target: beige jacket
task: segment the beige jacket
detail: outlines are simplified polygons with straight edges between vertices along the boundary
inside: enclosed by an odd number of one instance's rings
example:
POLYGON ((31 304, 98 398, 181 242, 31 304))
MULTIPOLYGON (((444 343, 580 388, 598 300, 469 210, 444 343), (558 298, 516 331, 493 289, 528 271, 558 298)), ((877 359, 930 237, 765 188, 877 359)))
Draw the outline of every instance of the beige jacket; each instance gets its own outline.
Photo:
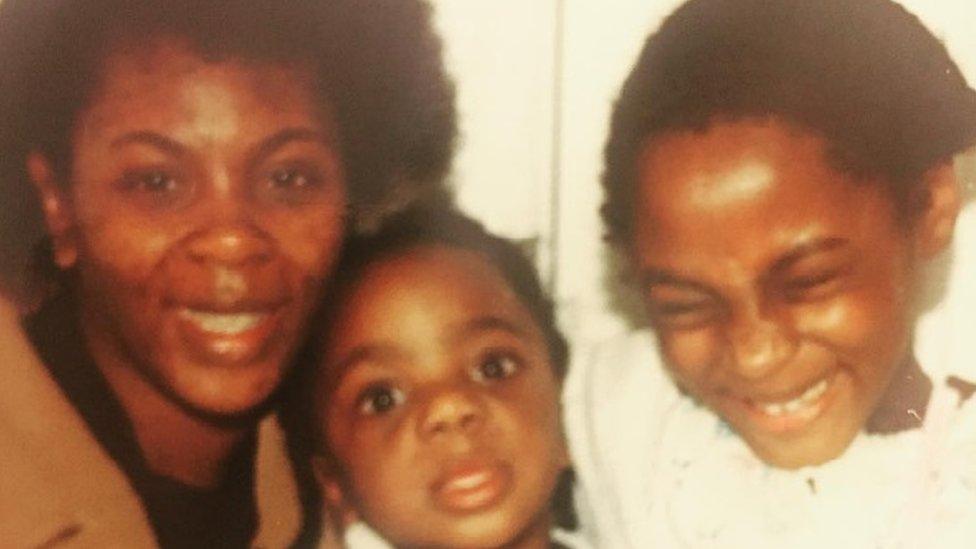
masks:
MULTIPOLYGON (((7 548, 139 548, 156 546, 152 530, 140 501, 124 475, 101 447, 38 360, 20 328, 18 315, 10 303, 0 297, 0 546, 7 548)), ((295 479, 285 452, 282 434, 274 418, 268 418, 260 425, 256 480, 257 503, 260 520, 254 546, 271 549, 286 547, 295 539, 300 528, 301 515, 295 479)))

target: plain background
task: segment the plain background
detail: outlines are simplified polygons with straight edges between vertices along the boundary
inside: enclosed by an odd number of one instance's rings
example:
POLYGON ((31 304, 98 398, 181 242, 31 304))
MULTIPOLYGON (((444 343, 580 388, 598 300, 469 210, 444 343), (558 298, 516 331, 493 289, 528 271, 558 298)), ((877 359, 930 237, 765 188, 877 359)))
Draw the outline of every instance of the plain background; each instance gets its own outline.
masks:
MULTIPOLYGON (((461 207, 504 236, 522 240, 534 249, 536 262, 559 307, 560 320, 571 341, 585 343, 601 339, 622 328, 622 321, 608 306, 599 217, 601 159, 611 105, 644 40, 680 2, 676 0, 431 0, 438 28, 444 40, 446 63, 457 84, 461 142, 452 177, 461 207)), ((905 0, 901 2, 943 40, 972 85, 976 80, 976 0, 905 0)), ((966 186, 976 187, 972 160, 962 170, 966 186)))

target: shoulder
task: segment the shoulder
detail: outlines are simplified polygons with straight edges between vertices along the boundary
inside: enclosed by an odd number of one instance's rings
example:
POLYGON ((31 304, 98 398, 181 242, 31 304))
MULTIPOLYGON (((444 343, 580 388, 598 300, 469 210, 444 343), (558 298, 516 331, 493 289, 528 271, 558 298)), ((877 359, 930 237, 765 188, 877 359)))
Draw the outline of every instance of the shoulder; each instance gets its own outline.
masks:
POLYGON ((19 315, 13 305, 0 298, 0 363, 5 368, 0 390, 0 471, 0 539, 26 546, 42 546, 69 541, 84 546, 105 546, 152 547, 155 542, 140 502, 123 474, 99 445, 43 366, 20 327, 19 315))
POLYGON ((654 468, 654 458, 671 410, 677 407, 683 399, 675 388, 659 357, 653 335, 648 331, 623 332, 578 353, 572 362, 563 398, 564 422, 573 462, 577 474, 576 505, 583 532, 597 546, 619 546, 632 510, 640 507, 654 468))
POLYGON ((297 539, 302 527, 302 509, 295 469, 288 453, 284 432, 279 423, 277 416, 273 415, 263 419, 259 426, 255 481, 255 490, 259 519, 259 526, 253 545, 257 547, 288 547, 297 539))

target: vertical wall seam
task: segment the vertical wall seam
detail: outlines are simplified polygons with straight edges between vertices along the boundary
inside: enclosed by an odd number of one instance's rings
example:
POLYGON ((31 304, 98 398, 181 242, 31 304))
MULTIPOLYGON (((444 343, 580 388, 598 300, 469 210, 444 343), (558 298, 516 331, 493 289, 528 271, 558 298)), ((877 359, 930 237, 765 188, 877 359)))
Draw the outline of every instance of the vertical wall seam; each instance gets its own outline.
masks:
POLYGON ((562 182, 562 142, 563 92, 565 28, 564 22, 565 14, 565 0, 554 0, 555 24, 553 38, 552 108, 552 125, 550 158, 549 215, 548 264, 546 268, 546 284, 549 295, 555 297, 558 287, 559 264, 561 235, 561 212, 560 193, 562 182))

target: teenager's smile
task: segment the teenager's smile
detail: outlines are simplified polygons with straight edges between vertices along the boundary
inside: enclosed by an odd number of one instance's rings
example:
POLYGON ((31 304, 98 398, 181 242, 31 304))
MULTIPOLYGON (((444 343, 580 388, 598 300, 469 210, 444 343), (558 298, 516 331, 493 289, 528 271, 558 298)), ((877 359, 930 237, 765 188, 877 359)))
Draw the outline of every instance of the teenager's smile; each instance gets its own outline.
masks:
POLYGON ((904 225, 889 191, 877 181, 857 179, 837 170, 827 158, 821 138, 774 119, 748 119, 734 122, 716 122, 704 130, 672 132, 652 139, 645 147, 639 166, 640 180, 634 252, 650 317, 667 364, 681 386, 724 418, 765 461, 778 466, 795 467, 823 462, 839 455, 859 433, 886 392, 894 371, 910 353, 911 318, 917 256, 912 230, 904 225))

